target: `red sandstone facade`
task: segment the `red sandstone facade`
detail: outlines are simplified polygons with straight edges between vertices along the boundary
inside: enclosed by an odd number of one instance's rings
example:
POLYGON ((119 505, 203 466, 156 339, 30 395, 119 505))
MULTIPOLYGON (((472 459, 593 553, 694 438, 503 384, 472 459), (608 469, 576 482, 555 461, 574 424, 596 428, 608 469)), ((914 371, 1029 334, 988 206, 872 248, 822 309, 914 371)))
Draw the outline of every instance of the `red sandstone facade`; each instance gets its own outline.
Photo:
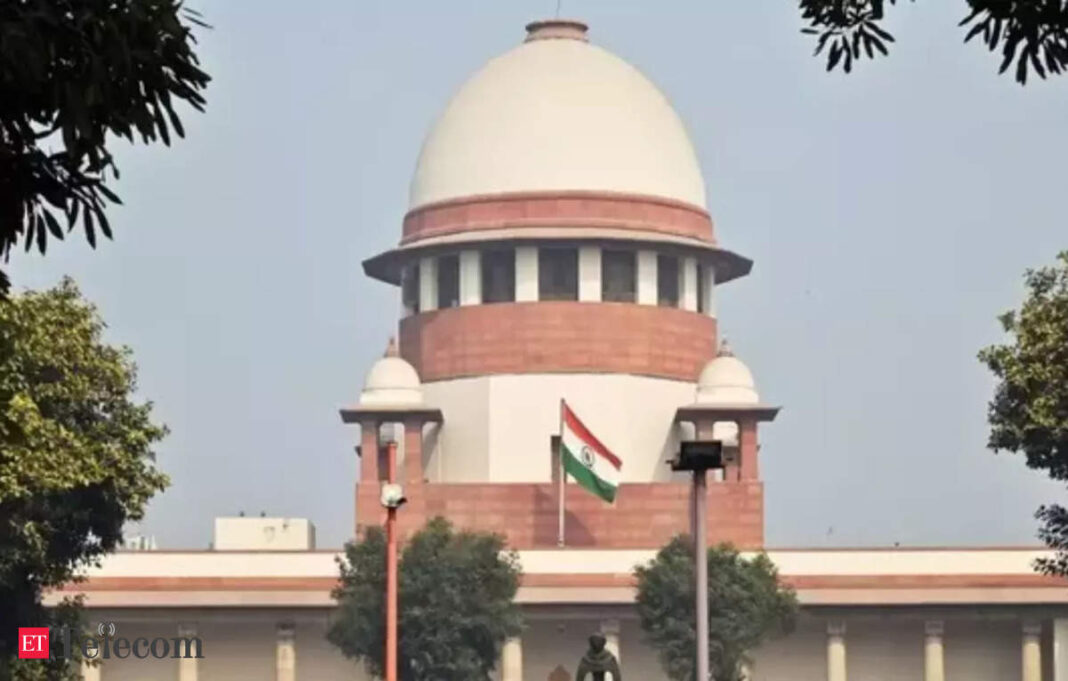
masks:
MULTIPOLYGON (((495 532, 504 536, 509 546, 519 550, 557 547, 558 515, 558 487, 553 484, 479 483, 409 484, 404 487, 409 500, 397 517, 402 540, 419 529, 432 517, 444 516, 461 528, 495 532)), ((615 505, 610 505, 574 486, 570 486, 566 507, 566 547, 573 548, 645 549, 661 546, 675 535, 689 532, 691 486, 683 483, 621 484, 615 505)), ((748 550, 763 547, 763 483, 747 481, 709 485, 707 537, 710 543, 727 542, 748 550)), ((385 514, 379 503, 379 484, 375 482, 361 483, 356 488, 357 531, 361 534, 367 527, 381 524, 385 514)))
MULTIPOLYGON (((505 537, 508 545, 517 550, 558 547, 559 480, 548 483, 426 483, 422 463, 424 417, 413 415, 404 420, 405 461, 397 475, 409 500, 398 515, 399 536, 403 541, 435 516, 444 516, 460 528, 499 533, 505 537)), ((621 485, 615 504, 610 505, 572 485, 566 501, 565 544, 568 548, 646 549, 663 545, 675 535, 690 531, 692 485, 672 482, 668 483, 633 483, 621 485)), ((764 489, 758 478, 756 420, 750 418, 740 423, 739 448, 728 462, 722 481, 708 485, 708 539, 711 544, 726 542, 746 550, 764 547, 764 489)), ((378 442, 379 419, 368 418, 362 422, 361 478, 356 487, 356 534, 385 521, 385 511, 379 502, 380 484, 385 474, 387 449, 378 442)), ((697 423, 698 437, 709 436, 711 423, 697 423)))
POLYGON ((716 318, 675 308, 604 302, 596 304, 570 301, 537 301, 457 307, 421 313, 400 320, 400 353, 414 366, 423 381, 508 373, 578 372, 635 374, 692 382, 704 365, 716 355, 717 327, 716 318))
POLYGON ((411 211, 404 217, 402 245, 424 239, 463 232, 475 232, 494 229, 555 226, 611 228, 686 237, 714 245, 713 224, 707 212, 695 206, 665 198, 601 192, 572 191, 568 192, 520 193, 469 197, 426 205, 411 211))

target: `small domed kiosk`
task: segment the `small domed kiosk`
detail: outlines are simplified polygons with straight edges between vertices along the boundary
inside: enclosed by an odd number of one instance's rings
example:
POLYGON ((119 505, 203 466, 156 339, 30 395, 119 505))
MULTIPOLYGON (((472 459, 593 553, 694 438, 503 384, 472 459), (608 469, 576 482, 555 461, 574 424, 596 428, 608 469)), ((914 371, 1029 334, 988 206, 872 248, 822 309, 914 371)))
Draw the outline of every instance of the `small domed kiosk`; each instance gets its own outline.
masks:
POLYGON ((705 365, 698 379, 694 404, 678 408, 675 421, 693 423, 697 438, 723 442, 726 464, 724 476, 725 481, 759 480, 758 463, 757 422, 774 420, 780 408, 760 403, 753 376, 746 364, 736 357, 724 338, 715 358, 705 365))
POLYGON ((385 444, 394 438, 398 440, 398 452, 403 463, 402 481, 407 485, 420 485, 425 481, 424 460, 424 429, 429 424, 439 424, 443 419, 441 409, 424 404, 421 382, 415 368, 399 356, 395 340, 391 338, 384 356, 376 361, 368 373, 357 406, 340 409, 343 423, 361 425, 361 443, 357 450, 361 460, 359 481, 357 485, 357 528, 381 522, 384 513, 377 503, 378 484, 386 478, 385 444), (397 425, 403 429, 403 437, 396 438, 397 425), (360 504, 364 500, 375 502, 360 504))

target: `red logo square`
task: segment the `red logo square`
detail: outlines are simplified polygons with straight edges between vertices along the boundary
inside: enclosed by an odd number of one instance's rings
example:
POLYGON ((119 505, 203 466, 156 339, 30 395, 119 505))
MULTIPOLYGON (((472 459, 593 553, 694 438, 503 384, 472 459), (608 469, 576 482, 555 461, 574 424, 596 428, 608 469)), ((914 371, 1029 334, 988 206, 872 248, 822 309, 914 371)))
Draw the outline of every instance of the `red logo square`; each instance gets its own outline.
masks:
POLYGON ((18 658, 23 659, 49 659, 49 627, 19 627, 18 632, 18 658))

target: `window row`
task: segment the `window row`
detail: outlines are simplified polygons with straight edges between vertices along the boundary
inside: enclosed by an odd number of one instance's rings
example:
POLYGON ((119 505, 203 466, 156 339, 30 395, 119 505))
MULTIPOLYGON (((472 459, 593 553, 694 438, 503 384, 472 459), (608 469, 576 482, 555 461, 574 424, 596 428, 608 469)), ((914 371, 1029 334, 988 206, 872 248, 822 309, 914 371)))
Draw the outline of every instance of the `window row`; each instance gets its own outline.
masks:
POLYGON ((405 268, 402 275, 402 300, 407 313, 472 304, 511 302, 522 300, 566 301, 591 300, 654 304, 665 307, 688 307, 712 315, 713 274, 710 267, 694 265, 695 280, 687 283, 682 259, 674 255, 642 253, 647 263, 644 268, 639 267, 639 252, 632 249, 554 247, 511 249, 490 249, 426 258, 405 268), (693 287, 691 302, 683 301, 687 285, 693 287), (639 276, 646 276, 644 297, 640 292, 639 276))

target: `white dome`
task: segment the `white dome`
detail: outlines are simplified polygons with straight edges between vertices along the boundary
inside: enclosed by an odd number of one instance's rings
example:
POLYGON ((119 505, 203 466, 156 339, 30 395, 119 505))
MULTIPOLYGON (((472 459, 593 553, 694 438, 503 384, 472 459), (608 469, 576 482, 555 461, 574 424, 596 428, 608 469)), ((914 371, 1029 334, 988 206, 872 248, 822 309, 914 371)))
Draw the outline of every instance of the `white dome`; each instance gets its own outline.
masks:
POLYGON ((368 373, 359 402, 360 406, 406 406, 422 404, 422 393, 420 380, 416 371, 412 365, 400 357, 388 355, 376 361, 368 373))
POLYGON ((496 193, 581 190, 615 192, 663 197, 705 208, 705 188, 697 158, 681 120, 663 94, 635 68, 609 52, 584 40, 584 26, 573 22, 543 22, 527 28, 533 31, 528 41, 487 63, 459 89, 425 140, 411 185, 410 208, 450 199, 496 193), (559 38, 549 30, 562 25, 574 33, 559 38))
POLYGON ((699 376, 696 401, 700 404, 759 404, 759 397, 752 374, 743 362, 724 350, 715 358, 707 363, 699 376))
POLYGON ((722 442, 724 447, 738 447, 738 435, 739 429, 737 423, 733 422, 717 422, 713 424, 712 435, 712 439, 722 442))

